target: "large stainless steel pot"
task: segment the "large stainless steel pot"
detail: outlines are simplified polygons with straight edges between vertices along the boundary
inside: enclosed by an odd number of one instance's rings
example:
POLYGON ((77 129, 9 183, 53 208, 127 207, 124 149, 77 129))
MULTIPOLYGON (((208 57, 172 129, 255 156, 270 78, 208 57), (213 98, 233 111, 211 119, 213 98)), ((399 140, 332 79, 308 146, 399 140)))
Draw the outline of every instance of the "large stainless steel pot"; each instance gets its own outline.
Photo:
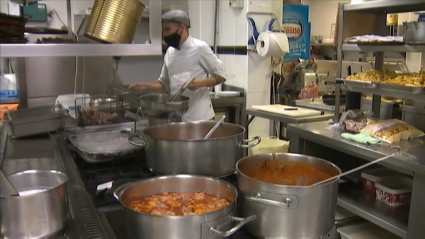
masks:
POLYGON ((43 170, 29 170, 7 176, 9 180, 21 196, 0 196, 0 238, 45 238, 51 236, 64 228, 68 217, 67 193, 66 189, 67 179, 66 175, 60 172, 43 170))
POLYGON ((149 95, 144 95, 139 98, 140 106, 144 113, 148 116, 149 122, 149 126, 153 126, 173 122, 182 122, 182 118, 189 108, 189 97, 181 96, 177 98, 172 102, 167 102, 171 95, 167 94, 147 94, 149 95))
POLYGON ((409 44, 424 44, 425 42, 425 22, 424 22, 418 21, 420 22, 404 22, 403 25, 403 33, 404 41, 409 44))
POLYGON ((235 169, 235 165, 238 159, 242 158, 243 154, 243 149, 252 147, 258 144, 262 139, 257 136, 247 140, 243 140, 245 129, 239 125, 227 123, 222 123, 212 135, 209 139, 203 139, 210 129, 215 125, 215 121, 203 121, 201 122, 194 122, 172 123, 150 127, 146 128, 143 132, 143 136, 134 135, 129 138, 129 142, 137 146, 145 147, 147 166, 155 173, 160 175, 181 174, 190 174, 217 177, 225 176, 233 173, 235 169), (142 140, 142 142, 134 141, 137 136, 142 140))
POLYGON ((246 218, 238 218, 233 216, 238 193, 235 187, 225 181, 201 176, 177 175, 175 176, 165 176, 152 178, 125 185, 115 190, 114 194, 124 207, 123 209, 125 230, 128 238, 159 239, 210 239, 226 237, 238 231, 242 226, 256 218, 256 216, 250 216, 246 218), (165 192, 205 192, 212 195, 225 198, 231 203, 226 207, 217 211, 201 215, 191 216, 158 216, 140 213, 131 209, 129 205, 135 200, 155 194, 163 193, 165 192), (232 228, 233 222, 239 222, 234 226, 232 228))
POLYGON ((238 185, 241 196, 241 215, 256 215, 257 219, 247 225, 246 230, 255 235, 260 237, 285 239, 304 238, 319 238, 326 235, 333 228, 335 213, 337 196, 338 180, 312 187, 305 186, 286 186, 267 183, 257 180, 249 176, 262 168, 267 160, 274 160, 291 161, 308 163, 320 170, 334 176, 341 173, 340 169, 336 166, 329 162, 318 158, 295 154, 263 154, 244 158, 238 161, 236 166, 238 173, 238 185))

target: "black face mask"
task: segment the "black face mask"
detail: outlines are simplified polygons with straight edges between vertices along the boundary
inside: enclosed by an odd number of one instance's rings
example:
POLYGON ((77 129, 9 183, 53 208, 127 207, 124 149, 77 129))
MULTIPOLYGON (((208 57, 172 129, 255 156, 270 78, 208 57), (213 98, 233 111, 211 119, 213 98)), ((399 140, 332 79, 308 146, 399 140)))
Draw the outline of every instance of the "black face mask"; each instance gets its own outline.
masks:
POLYGON ((171 36, 164 37, 164 40, 167 45, 173 47, 177 49, 178 48, 181 37, 181 34, 178 34, 177 30, 176 32, 170 35, 171 36))

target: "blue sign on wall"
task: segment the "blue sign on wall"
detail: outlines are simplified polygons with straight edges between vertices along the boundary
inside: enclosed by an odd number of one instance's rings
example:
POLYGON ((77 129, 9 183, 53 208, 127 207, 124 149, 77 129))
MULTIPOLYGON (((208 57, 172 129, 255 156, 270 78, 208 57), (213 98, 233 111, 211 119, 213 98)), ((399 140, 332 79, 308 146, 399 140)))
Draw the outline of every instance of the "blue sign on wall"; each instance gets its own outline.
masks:
POLYGON ((309 7, 304 5, 292 4, 283 4, 283 15, 282 24, 283 30, 286 34, 288 36, 290 52, 285 55, 284 60, 287 61, 300 58, 303 59, 310 59, 310 32, 311 26, 309 22, 309 7))

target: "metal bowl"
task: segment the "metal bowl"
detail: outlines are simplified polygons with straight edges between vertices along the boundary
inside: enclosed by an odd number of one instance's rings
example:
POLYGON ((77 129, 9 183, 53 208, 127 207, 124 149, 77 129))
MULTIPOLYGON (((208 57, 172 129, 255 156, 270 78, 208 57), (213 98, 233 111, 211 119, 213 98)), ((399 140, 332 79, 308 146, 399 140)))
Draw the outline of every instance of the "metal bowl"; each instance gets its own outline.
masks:
POLYGON ((168 102, 170 95, 168 94, 147 94, 149 95, 144 95, 139 98, 140 105, 143 111, 149 116, 155 116, 153 117, 162 116, 178 113, 182 116, 189 108, 189 97, 181 96, 176 99, 172 102, 168 102))

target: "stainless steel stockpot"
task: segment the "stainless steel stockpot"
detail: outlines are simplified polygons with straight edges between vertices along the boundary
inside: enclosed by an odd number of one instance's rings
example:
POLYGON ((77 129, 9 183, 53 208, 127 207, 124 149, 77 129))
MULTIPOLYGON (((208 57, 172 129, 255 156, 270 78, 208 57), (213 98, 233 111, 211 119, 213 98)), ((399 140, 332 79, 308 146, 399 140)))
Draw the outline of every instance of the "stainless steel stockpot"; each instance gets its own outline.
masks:
POLYGON ((243 149, 252 147, 258 144, 262 139, 257 136, 247 140, 244 139, 245 129, 241 126, 229 123, 222 123, 212 135, 207 139, 203 139, 210 129, 215 125, 215 121, 203 121, 201 122, 192 122, 170 123, 146 128, 143 132, 143 136, 134 135, 130 137, 129 142, 137 146, 145 147, 147 166, 155 173, 162 175, 187 174, 220 177, 234 173, 236 161, 243 157, 243 149), (143 142, 139 142, 132 139, 139 137, 143 142))
POLYGON ((67 176, 61 172, 45 170, 30 170, 7 175, 10 182, 20 194, 19 196, 0 196, 0 238, 45 238, 54 235, 64 228, 67 220, 69 216, 68 212, 67 195, 66 184, 67 186, 67 176))
POLYGON ((236 188, 229 183, 222 180, 202 176, 182 175, 177 175, 173 176, 164 176, 147 179, 121 186, 114 191, 114 195, 121 203, 123 207, 125 231, 128 238, 159 239, 215 239, 229 236, 239 230, 242 226, 256 218, 254 215, 243 218, 234 217, 235 206, 238 194, 236 188), (190 216, 158 216, 138 212, 131 209, 130 205, 133 201, 150 195, 159 194, 166 192, 205 192, 209 194, 227 199, 231 204, 217 211, 200 215, 190 216), (236 221, 237 225, 232 226, 236 221))
POLYGON ((332 163, 322 159, 299 154, 280 153, 276 154, 261 154, 244 158, 238 161, 236 166, 238 173, 238 186, 240 194, 241 208, 241 215, 256 215, 257 219, 251 222, 246 226, 246 230, 252 234, 260 237, 269 238, 289 239, 300 238, 320 238, 330 232, 334 225, 338 184, 338 180, 336 180, 316 186, 289 186, 266 183, 255 179, 249 176, 262 168, 267 160, 277 160, 308 163, 320 170, 334 176, 341 173, 340 169, 332 163))

